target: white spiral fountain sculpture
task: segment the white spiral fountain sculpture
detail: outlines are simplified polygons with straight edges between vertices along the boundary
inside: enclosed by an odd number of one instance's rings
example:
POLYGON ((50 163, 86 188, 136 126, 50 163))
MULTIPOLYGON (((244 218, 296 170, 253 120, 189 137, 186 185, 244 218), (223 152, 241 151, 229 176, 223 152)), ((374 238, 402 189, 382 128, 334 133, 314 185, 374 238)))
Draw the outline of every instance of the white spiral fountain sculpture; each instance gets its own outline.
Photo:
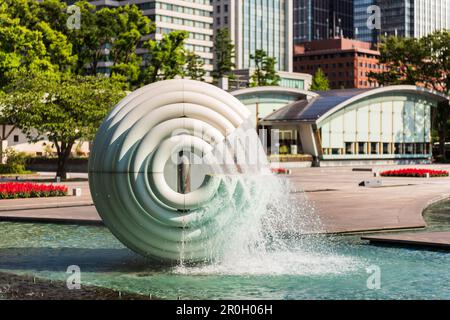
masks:
POLYGON ((250 113, 235 97, 216 87, 205 83, 189 80, 168 80, 146 86, 132 93, 118 103, 102 124, 96 137, 89 164, 89 182, 94 203, 105 224, 119 240, 131 249, 143 255, 170 261, 183 259, 196 261, 208 258, 216 246, 222 241, 220 235, 226 232, 234 213, 246 207, 249 196, 242 186, 242 175, 237 174, 247 170, 245 165, 224 166, 223 158, 231 159, 234 164, 241 155, 248 156, 249 151, 239 143, 231 147, 231 143, 242 139, 242 132, 250 113), (177 157, 181 150, 190 150, 201 162, 206 171, 203 181, 196 190, 186 193, 181 193, 171 187, 166 179, 165 169, 168 161, 177 157))

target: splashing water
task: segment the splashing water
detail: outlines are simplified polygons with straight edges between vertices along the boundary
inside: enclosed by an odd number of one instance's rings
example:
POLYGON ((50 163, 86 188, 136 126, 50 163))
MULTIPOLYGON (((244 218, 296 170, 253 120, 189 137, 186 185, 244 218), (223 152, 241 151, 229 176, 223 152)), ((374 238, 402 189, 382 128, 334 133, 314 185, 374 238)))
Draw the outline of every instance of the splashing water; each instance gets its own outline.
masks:
MULTIPOLYGON (((203 263, 193 264, 185 264, 182 256, 179 264, 171 271, 176 274, 197 275, 309 275, 346 273, 358 269, 361 263, 355 259, 334 253, 332 241, 329 237, 319 235, 324 231, 320 221, 304 192, 294 192, 288 179, 271 174, 265 153, 261 146, 257 149, 259 162, 257 166, 248 166, 243 170, 241 165, 238 170, 234 165, 212 169, 214 173, 222 173, 223 184, 221 192, 229 196, 217 197, 209 204, 208 212, 228 210, 227 212, 221 212, 221 216, 226 217, 225 227, 209 249, 210 255, 203 263)), ((250 136, 248 130, 244 137, 250 136)), ((242 157, 248 158, 248 154, 242 157)))

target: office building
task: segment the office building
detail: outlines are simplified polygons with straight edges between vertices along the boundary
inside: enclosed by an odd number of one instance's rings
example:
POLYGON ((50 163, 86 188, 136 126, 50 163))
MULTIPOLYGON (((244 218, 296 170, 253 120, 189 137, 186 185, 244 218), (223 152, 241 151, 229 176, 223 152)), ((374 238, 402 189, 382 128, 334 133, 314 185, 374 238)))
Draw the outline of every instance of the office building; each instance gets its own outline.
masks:
POLYGON ((333 90, 319 93, 298 90, 278 88, 251 88, 237 91, 232 93, 250 110, 259 128, 265 129, 269 154, 285 156, 284 167, 290 159, 302 154, 311 155, 316 165, 325 166, 329 165, 374 164, 430 163, 432 156, 432 111, 441 103, 448 103, 449 97, 424 88, 402 85, 365 89, 333 90))
POLYGON ((381 30, 376 28, 375 21, 371 17, 375 14, 375 10, 368 10, 372 9, 371 6, 377 5, 377 0, 354 0, 354 38, 357 40, 366 42, 377 43, 378 41, 381 30))
POLYGON ((277 63, 276 68, 280 71, 292 72, 292 48, 293 42, 292 1, 286 0, 213 0, 212 4, 214 8, 214 29, 228 28, 230 32, 230 36, 235 46, 235 69, 248 69, 254 66, 249 56, 259 49, 266 51, 268 55, 277 59, 277 63))
POLYGON ((356 88, 369 88, 378 87, 377 83, 370 80, 368 75, 370 71, 379 72, 384 70, 385 66, 379 63, 380 52, 369 43, 348 39, 338 38, 321 40, 299 44, 295 45, 294 56, 294 71, 314 75, 319 68, 323 70, 329 81, 331 89, 356 88))
POLYGON ((410 37, 420 38, 429 34, 437 30, 450 29, 450 0, 406 0, 402 1, 390 0, 355 0, 354 7, 354 18, 355 38, 359 40, 375 43, 379 41, 380 36, 389 36, 410 37), (374 12, 367 9, 372 5, 379 6, 381 15, 380 18, 381 26, 381 30, 372 29, 367 26, 367 21, 374 12))
POLYGON ((354 34, 353 9, 353 0, 342 0, 338 1, 328 0, 293 0, 294 20, 294 41, 298 43, 337 37, 353 38, 354 34))
POLYGON ((381 10, 381 15, 382 35, 395 35, 399 36, 420 38, 429 34, 436 30, 450 29, 450 0, 407 0, 403 1, 383 0, 377 0, 381 10))

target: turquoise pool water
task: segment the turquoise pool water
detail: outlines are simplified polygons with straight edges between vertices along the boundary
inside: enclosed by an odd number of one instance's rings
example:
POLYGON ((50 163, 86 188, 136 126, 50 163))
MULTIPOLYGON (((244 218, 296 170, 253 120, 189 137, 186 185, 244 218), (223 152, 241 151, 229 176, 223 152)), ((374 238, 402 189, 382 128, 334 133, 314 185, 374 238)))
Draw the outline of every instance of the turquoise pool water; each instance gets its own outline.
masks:
MULTIPOLYGON (((220 263, 209 265, 183 266, 163 266, 145 259, 124 248, 105 227, 14 223, 1 222, 0 227, 0 270, 21 274, 33 275, 45 278, 65 280, 67 276, 66 272, 68 265, 78 265, 81 269, 82 284, 91 284, 165 298, 198 299, 206 298, 213 299, 380 299, 450 299, 450 253, 445 252, 400 248, 371 246, 355 237, 286 239, 289 249, 282 251, 269 251, 264 255, 229 257, 220 263), (370 275, 366 269, 373 266, 378 267, 381 275, 381 289, 368 289, 367 282, 370 275)), ((446 213, 441 204, 435 211, 446 213)))

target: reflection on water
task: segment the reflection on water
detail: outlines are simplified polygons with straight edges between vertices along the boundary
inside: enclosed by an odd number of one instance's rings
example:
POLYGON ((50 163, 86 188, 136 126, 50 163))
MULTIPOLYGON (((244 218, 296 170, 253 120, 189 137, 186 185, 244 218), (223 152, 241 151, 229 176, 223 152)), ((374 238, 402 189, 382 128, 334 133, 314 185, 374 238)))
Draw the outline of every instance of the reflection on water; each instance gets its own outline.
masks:
POLYGON ((200 299, 204 298, 293 299, 315 298, 319 299, 416 298, 420 299, 443 298, 450 299, 450 253, 421 250, 369 246, 354 237, 336 238, 332 240, 320 238, 321 245, 329 248, 328 252, 305 249, 301 242, 312 243, 314 239, 292 239, 287 252, 273 251, 262 257, 255 256, 233 262, 232 257, 221 264, 186 266, 164 266, 140 257, 122 246, 105 227, 14 223, 2 222, 0 226, 0 269, 19 274, 29 274, 51 279, 66 280, 66 267, 75 264, 80 266, 82 273, 82 283, 95 285, 167 298, 187 298, 200 299), (370 264, 381 267, 382 285, 381 290, 369 290, 366 285, 368 276, 366 269, 370 264))
POLYGON ((444 200, 432 205, 425 210, 424 214, 424 218, 427 224, 427 228, 431 231, 443 231, 450 230, 450 200, 444 200))

